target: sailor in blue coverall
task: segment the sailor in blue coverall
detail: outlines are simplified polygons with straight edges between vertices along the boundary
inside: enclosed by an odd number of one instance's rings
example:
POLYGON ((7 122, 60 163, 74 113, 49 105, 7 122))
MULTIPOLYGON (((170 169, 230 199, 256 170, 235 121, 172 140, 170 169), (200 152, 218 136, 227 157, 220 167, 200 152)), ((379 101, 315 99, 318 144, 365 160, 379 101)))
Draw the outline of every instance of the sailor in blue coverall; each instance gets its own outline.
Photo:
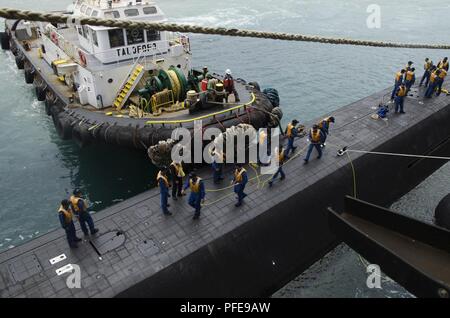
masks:
POLYGON ((188 204, 194 208, 195 208, 195 213, 193 219, 195 220, 200 217, 201 205, 204 200, 205 196, 205 189, 203 180, 194 173, 192 172, 187 180, 184 187, 183 192, 188 188, 190 188, 191 192, 189 197, 188 204))

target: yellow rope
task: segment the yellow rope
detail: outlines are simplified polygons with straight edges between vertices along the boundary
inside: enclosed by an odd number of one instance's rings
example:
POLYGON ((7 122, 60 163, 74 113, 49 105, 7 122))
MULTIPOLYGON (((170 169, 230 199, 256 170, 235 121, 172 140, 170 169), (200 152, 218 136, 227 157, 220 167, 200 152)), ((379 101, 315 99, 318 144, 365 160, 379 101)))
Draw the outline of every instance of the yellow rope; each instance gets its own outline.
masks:
POLYGON ((0 17, 8 19, 21 19, 31 21, 45 21, 53 23, 67 23, 96 26, 102 26, 129 29, 149 29, 159 31, 168 31, 186 33, 208 34, 217 35, 241 37, 248 37, 279 40, 309 42, 329 44, 350 45, 393 48, 428 49, 450 49, 450 45, 446 44, 418 44, 387 42, 338 38, 322 37, 310 35, 258 31, 232 28, 214 27, 205 27, 190 25, 184 25, 172 23, 164 23, 141 21, 136 21, 117 19, 103 19, 91 17, 76 17, 64 15, 56 13, 48 13, 8 8, 0 8, 0 17))
MULTIPOLYGON (((263 181, 261 187, 260 186, 261 182, 259 178, 260 176, 258 172, 255 167, 251 164, 250 163, 251 168, 255 170, 256 176, 254 177, 249 179, 249 182, 255 179, 259 180, 258 181, 257 186, 257 190, 262 190, 265 186, 268 181, 273 177, 275 173, 270 176, 270 177, 263 181)), ((218 202, 234 194, 234 192, 231 192, 211 202, 206 203, 201 206, 206 207, 218 202)), ((291 161, 301 155, 308 146, 309 145, 306 145, 282 165, 284 166, 291 161)), ((205 192, 217 192, 226 190, 231 188, 235 186, 233 185, 227 187, 219 189, 205 189, 205 192)))

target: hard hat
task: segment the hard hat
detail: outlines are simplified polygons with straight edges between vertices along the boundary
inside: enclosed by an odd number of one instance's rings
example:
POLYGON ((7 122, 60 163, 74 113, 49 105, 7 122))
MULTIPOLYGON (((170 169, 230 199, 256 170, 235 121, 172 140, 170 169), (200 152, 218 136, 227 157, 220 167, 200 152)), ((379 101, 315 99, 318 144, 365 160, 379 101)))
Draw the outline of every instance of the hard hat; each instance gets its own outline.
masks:
POLYGON ((73 195, 76 195, 81 194, 81 190, 77 188, 73 191, 73 195))
POLYGON ((229 69, 227 69, 225 73, 228 75, 231 75, 231 70, 229 69))

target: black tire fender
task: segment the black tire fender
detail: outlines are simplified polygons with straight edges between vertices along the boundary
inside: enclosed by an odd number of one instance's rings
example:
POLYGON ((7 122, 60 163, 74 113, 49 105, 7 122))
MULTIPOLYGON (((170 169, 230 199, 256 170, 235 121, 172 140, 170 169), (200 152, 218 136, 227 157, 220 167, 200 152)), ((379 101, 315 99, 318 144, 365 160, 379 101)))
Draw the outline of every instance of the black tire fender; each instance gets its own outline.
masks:
POLYGON ((81 123, 81 124, 78 122, 74 124, 72 132, 72 138, 77 145, 81 148, 82 148, 86 147, 92 143, 92 138, 93 140, 91 133, 90 133, 88 125, 81 123))
POLYGON ((52 116, 53 122, 57 133, 62 140, 66 140, 71 139, 72 133, 71 117, 67 116, 65 112, 57 112, 53 111, 52 116))

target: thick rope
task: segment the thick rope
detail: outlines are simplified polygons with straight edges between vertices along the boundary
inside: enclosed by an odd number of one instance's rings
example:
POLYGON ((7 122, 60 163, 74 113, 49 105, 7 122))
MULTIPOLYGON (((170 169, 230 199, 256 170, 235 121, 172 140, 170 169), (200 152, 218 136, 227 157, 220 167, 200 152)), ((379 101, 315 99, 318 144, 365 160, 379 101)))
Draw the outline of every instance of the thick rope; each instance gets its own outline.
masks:
POLYGON ((311 42, 330 44, 349 45, 378 47, 397 48, 424 49, 450 49, 450 45, 446 44, 427 44, 401 43, 363 40, 323 37, 308 35, 258 31, 232 28, 214 27, 206 27, 190 25, 185 25, 173 23, 164 23, 141 21, 135 21, 115 19, 104 19, 89 17, 74 17, 62 14, 38 12, 8 8, 0 8, 0 17, 8 19, 19 19, 31 21, 45 21, 53 23, 69 23, 85 25, 113 27, 129 29, 150 29, 160 31, 166 31, 229 36, 242 37, 248 37, 268 39, 292 41, 311 42))

